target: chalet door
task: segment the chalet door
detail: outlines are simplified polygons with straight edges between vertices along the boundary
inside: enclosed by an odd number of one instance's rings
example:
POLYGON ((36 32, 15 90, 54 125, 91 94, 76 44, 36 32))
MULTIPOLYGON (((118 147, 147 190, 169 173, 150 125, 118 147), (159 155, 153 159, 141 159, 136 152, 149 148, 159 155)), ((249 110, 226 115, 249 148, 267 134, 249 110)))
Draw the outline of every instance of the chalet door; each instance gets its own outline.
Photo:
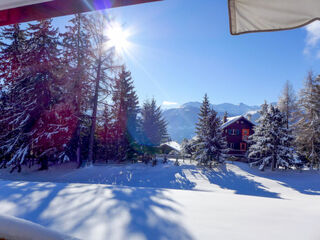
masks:
POLYGON ((245 143, 240 143, 240 150, 242 151, 246 151, 247 149, 247 144, 245 143))

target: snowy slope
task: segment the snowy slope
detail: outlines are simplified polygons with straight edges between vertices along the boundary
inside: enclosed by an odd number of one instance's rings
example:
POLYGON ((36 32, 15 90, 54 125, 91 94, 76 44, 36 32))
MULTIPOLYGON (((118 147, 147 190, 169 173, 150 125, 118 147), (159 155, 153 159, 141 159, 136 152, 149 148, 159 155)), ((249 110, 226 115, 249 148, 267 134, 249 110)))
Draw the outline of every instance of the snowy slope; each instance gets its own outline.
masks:
POLYGON ((29 172, 9 174, 6 170, 0 170, 0 204, 1 213, 26 219, 66 234, 83 239, 185 239, 240 239, 251 240, 262 239, 319 240, 320 195, 319 172, 260 172, 242 163, 228 164, 220 169, 207 170, 188 163, 176 167, 171 163, 167 165, 160 164, 155 167, 147 166, 142 164, 124 165, 96 166, 82 169, 60 168, 46 172, 29 172), (30 180, 35 182, 21 181, 30 180))

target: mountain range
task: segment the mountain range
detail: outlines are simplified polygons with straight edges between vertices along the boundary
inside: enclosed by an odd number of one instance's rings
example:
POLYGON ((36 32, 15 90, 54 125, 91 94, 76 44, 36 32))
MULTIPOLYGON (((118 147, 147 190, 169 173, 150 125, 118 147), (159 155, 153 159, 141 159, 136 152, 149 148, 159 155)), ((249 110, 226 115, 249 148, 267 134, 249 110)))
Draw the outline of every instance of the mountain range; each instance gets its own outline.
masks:
MULTIPOLYGON (((195 136, 195 130, 196 124, 198 120, 198 116, 200 109, 202 103, 198 102, 189 102, 182 105, 178 108, 167 109, 163 111, 163 115, 168 124, 167 128, 170 136, 172 140, 181 143, 185 138, 189 139, 195 136)), ((259 116, 258 111, 260 108, 260 106, 251 106, 241 103, 237 105, 229 103, 224 103, 222 104, 212 105, 213 109, 218 112, 218 116, 223 117, 224 113, 227 112, 229 117, 241 115, 246 115, 251 114, 253 123, 259 116)))

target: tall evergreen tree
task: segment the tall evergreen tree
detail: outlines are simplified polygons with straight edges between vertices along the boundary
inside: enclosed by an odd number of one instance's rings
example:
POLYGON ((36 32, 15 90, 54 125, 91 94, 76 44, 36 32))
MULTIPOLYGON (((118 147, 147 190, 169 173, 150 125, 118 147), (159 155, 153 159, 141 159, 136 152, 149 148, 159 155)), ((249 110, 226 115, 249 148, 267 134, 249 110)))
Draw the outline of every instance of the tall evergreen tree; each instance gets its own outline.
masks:
POLYGON ((7 26, 1 29, 0 38, 1 39, 0 44, 0 84, 7 87, 13 84, 17 78, 23 74, 25 67, 25 60, 27 47, 26 42, 26 31, 21 28, 19 24, 7 26))
MULTIPOLYGON (((59 94, 61 91, 59 76, 59 57, 57 29, 52 28, 51 20, 43 20, 29 25, 27 32, 27 47, 26 52, 18 58, 23 60, 23 65, 24 71, 13 81, 9 91, 10 97, 10 101, 6 109, 5 119, 10 130, 5 136, 6 141, 3 147, 5 150, 5 154, 10 155, 11 159, 8 164, 12 165, 15 168, 21 169, 21 164, 24 163, 26 156, 31 152, 42 152, 46 150, 39 146, 38 137, 34 135, 37 131, 35 128, 36 124, 43 116, 44 112, 51 109, 53 105, 59 101, 59 94)), ((47 131, 42 134, 49 134, 47 131)))
POLYGON ((304 88, 300 91, 299 108, 299 120, 295 126, 297 129, 296 143, 299 153, 307 159, 308 159, 312 166, 319 169, 320 165, 320 77, 315 77, 310 71, 306 79, 304 88))
POLYGON ((207 94, 205 94, 202 104, 200 108, 199 119, 196 126, 196 133, 198 136, 206 134, 204 133, 205 129, 208 125, 208 119, 210 112, 210 105, 209 100, 207 94))
POLYGON ((197 131, 196 150, 195 155, 196 153, 196 160, 200 163, 198 164, 203 164, 207 165, 209 163, 215 162, 219 163, 223 162, 225 158, 225 154, 227 153, 227 144, 226 140, 223 136, 223 133, 221 128, 222 120, 217 116, 217 112, 210 108, 210 104, 207 95, 205 95, 202 105, 200 109, 199 117, 199 121, 197 125, 197 131))
POLYGON ((155 99, 145 101, 141 110, 141 132, 142 138, 141 140, 143 145, 149 147, 155 147, 168 140, 167 128, 167 124, 165 120, 162 115, 162 112, 160 106, 157 106, 156 103, 155 99))
POLYGON ((118 150, 118 160, 123 160, 127 158, 130 152, 132 153, 138 139, 138 124, 137 117, 139 110, 138 104, 139 104, 137 95, 134 88, 133 83, 130 72, 126 70, 124 66, 121 69, 121 70, 116 79, 115 85, 113 89, 113 98, 112 96, 113 104, 114 126, 116 133, 116 143, 118 150))
POLYGON ((254 130, 255 132, 250 138, 253 144, 249 147, 249 158, 259 159, 251 165, 259 165, 259 170, 264 170, 266 166, 270 166, 273 170, 281 166, 287 168, 292 164, 293 158, 293 154, 292 141, 293 139, 287 126, 286 117, 278 108, 271 105, 267 106, 265 103, 260 112, 261 116, 258 120, 259 125, 256 126, 254 130))

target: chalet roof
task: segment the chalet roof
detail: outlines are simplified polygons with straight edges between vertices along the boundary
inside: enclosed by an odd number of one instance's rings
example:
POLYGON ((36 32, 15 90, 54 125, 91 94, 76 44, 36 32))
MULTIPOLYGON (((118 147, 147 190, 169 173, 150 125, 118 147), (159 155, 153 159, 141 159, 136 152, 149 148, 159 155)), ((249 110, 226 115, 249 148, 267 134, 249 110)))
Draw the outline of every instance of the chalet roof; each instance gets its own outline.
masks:
POLYGON ((223 129, 232 124, 241 119, 243 119, 247 121, 253 125, 255 125, 254 123, 242 115, 238 116, 230 117, 227 118, 227 122, 223 123, 221 126, 222 130, 223 129))
POLYGON ((180 144, 174 141, 170 141, 172 142, 167 142, 160 145, 163 146, 165 145, 168 146, 174 150, 175 150, 179 152, 181 151, 181 147, 180 144))

